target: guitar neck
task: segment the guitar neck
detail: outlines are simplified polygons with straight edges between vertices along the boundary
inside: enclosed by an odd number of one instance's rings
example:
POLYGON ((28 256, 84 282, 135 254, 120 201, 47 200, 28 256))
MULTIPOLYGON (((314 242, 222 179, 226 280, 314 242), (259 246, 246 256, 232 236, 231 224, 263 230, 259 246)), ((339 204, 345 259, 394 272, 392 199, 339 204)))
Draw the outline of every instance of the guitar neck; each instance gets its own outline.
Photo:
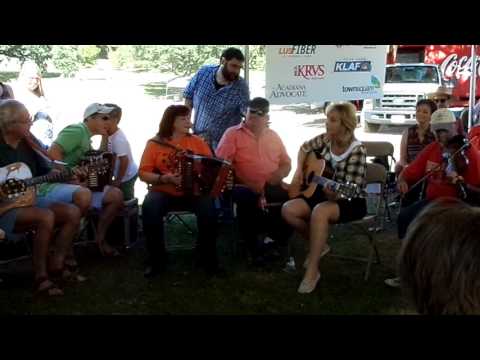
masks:
POLYGON ((339 184, 336 182, 332 180, 321 176, 318 176, 314 175, 311 181, 318 184, 324 186, 328 186, 334 188, 335 190, 337 189, 339 184))
POLYGON ((64 170, 62 171, 49 174, 24 180, 27 186, 32 186, 37 185, 42 183, 55 182, 64 182, 69 179, 72 173, 70 170, 64 170))

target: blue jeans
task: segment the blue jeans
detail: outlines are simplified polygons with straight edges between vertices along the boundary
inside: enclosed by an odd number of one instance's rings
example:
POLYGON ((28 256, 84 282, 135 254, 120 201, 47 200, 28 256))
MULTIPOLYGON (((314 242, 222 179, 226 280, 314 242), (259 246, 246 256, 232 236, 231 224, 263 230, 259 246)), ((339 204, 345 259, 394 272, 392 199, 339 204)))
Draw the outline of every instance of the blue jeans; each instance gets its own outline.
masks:
POLYGON ((198 244, 197 251, 203 264, 208 268, 215 269, 218 265, 216 250, 217 224, 213 199, 207 196, 192 197, 180 196, 172 196, 166 193, 150 191, 146 196, 142 206, 142 212, 143 226, 148 257, 147 262, 151 265, 163 265, 166 259, 166 254, 164 234, 164 217, 170 211, 191 211, 196 214, 198 231, 198 244))
POLYGON ((402 208, 400 212, 397 220, 398 230, 398 235, 400 239, 404 238, 407 232, 408 228, 411 223, 415 218, 430 202, 430 200, 422 200, 416 202, 409 206, 402 208))

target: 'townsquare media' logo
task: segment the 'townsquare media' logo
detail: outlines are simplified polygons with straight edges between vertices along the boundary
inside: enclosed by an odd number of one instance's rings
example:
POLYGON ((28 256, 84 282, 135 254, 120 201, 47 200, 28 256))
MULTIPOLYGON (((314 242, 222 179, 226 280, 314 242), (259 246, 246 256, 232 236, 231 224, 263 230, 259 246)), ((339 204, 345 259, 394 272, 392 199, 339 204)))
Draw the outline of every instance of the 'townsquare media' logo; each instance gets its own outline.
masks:
POLYGON ((379 82, 378 78, 373 75, 372 75, 370 81, 371 79, 371 83, 370 85, 362 86, 342 86, 342 92, 347 93, 356 92, 364 94, 369 93, 373 93, 380 89, 381 85, 380 80, 379 82))

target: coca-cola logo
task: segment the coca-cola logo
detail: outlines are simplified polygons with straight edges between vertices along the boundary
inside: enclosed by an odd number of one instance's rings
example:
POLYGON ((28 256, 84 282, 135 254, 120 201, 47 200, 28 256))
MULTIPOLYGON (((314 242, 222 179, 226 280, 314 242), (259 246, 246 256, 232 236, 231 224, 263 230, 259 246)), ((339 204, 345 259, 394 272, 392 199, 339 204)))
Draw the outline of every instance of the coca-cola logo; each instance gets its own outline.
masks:
POLYGON ((294 76, 297 77, 301 77, 308 80, 313 79, 322 79, 324 78, 326 73, 325 69, 325 65, 298 65, 294 66, 294 76))
MULTIPOLYGON (((440 66, 440 70, 444 79, 446 80, 453 79, 463 79, 465 80, 470 78, 471 72, 472 58, 467 56, 463 56, 458 59, 458 54, 454 53, 446 57, 443 61, 440 66)), ((480 76, 479 67, 480 63, 478 60, 476 63, 476 68, 477 76, 480 76)))

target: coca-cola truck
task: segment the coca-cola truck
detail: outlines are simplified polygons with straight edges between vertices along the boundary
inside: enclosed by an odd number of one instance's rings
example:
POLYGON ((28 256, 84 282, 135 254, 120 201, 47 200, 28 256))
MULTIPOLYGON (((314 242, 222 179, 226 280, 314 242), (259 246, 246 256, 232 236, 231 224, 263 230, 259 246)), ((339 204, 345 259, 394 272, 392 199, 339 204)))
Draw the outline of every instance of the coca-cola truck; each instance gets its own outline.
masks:
MULTIPOLYGON (((471 45, 390 45, 387 57, 387 65, 384 89, 384 98, 376 100, 365 100, 361 116, 366 131, 376 132, 382 124, 395 125, 415 124, 415 103, 429 93, 435 91, 435 87, 442 85, 452 89, 453 98, 450 103, 450 108, 458 117, 463 109, 468 106, 470 91, 471 45)), ((479 61, 476 67, 477 74, 476 100, 478 100, 480 92, 479 61)), ((477 46, 477 55, 480 52, 477 46)))

